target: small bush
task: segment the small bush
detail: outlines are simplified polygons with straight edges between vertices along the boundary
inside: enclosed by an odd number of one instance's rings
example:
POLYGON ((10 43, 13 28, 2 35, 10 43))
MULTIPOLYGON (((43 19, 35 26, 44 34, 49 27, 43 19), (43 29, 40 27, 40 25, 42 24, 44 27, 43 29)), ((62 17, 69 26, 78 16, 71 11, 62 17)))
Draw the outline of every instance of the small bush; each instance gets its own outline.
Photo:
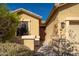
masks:
POLYGON ((28 56, 32 55, 33 52, 28 48, 26 46, 14 43, 0 43, 0 56, 28 56))
POLYGON ((57 39, 54 40, 53 38, 52 42, 51 42, 47 45, 42 46, 38 51, 38 52, 42 53, 46 56, 73 56, 74 54, 73 55, 74 49, 74 45, 69 42, 71 41, 64 39, 59 39, 55 40, 57 39))

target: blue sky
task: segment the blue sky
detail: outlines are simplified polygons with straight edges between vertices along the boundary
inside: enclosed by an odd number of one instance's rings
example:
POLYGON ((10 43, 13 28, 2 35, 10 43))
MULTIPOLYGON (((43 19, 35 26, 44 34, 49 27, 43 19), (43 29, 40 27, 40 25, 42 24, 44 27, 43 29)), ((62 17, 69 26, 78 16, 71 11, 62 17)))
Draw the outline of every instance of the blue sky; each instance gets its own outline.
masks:
POLYGON ((7 4, 7 5, 10 10, 15 10, 19 8, 23 8, 35 13, 43 17, 41 18, 44 20, 46 20, 48 16, 50 13, 50 12, 54 5, 53 3, 11 3, 7 4))

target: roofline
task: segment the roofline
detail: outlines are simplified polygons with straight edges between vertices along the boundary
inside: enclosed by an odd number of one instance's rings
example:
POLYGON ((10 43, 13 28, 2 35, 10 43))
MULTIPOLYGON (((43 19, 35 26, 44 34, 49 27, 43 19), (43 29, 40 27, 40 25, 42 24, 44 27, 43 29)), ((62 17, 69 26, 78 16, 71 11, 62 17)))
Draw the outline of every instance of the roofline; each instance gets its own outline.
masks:
POLYGON ((23 8, 18 8, 20 9, 17 9, 13 11, 10 12, 13 13, 17 13, 21 11, 25 12, 26 14, 30 14, 29 15, 39 19, 43 19, 41 18, 43 17, 37 14, 27 10, 23 8))
POLYGON ((45 23, 47 25, 56 12, 58 9, 70 3, 64 3, 66 4, 62 4, 56 7, 54 6, 55 7, 51 10, 50 14, 47 19, 45 23))

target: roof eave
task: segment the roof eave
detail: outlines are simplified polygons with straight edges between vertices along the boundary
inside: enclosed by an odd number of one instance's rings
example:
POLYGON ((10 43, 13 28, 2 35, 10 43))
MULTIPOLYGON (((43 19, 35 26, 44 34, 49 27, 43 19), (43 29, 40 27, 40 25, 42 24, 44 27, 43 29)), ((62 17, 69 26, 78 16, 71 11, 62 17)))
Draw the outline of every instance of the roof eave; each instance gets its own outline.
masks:
POLYGON ((53 16, 51 15, 54 15, 58 8, 62 7, 63 6, 68 4, 67 2, 66 4, 62 4, 62 5, 55 7, 54 5, 54 7, 51 11, 49 16, 48 17, 45 23, 46 25, 47 27, 47 25, 53 16))
POLYGON ((13 13, 17 13, 21 11, 25 12, 25 13, 35 17, 35 18, 42 19, 42 16, 40 16, 34 13, 29 11, 22 8, 18 8, 20 9, 17 9, 13 11, 10 12, 13 13))

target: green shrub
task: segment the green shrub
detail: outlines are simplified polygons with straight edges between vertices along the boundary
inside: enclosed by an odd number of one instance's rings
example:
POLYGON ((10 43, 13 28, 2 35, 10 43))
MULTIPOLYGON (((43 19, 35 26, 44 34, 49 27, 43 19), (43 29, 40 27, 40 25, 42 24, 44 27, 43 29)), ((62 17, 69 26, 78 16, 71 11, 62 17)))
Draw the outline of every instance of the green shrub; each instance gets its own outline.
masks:
POLYGON ((6 4, 0 4, 0 42, 4 42, 9 41, 12 39, 13 40, 14 39, 17 28, 19 21, 18 22, 19 18, 18 15, 16 13, 12 13, 7 9, 6 4))
POLYGON ((31 56, 33 53, 29 48, 23 45, 18 44, 14 43, 0 43, 0 56, 31 56))

